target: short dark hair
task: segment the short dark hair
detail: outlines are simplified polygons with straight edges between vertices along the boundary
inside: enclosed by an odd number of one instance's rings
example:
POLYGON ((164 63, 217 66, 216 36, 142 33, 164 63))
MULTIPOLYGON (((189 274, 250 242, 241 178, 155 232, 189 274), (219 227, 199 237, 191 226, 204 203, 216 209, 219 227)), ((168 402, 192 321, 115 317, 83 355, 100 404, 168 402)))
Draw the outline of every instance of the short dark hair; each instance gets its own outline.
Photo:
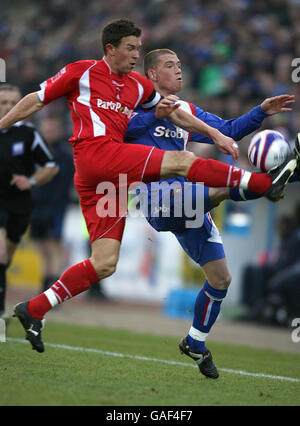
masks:
POLYGON ((105 26, 102 31, 102 45, 104 53, 106 54, 106 45, 111 44, 116 47, 120 44, 122 37, 133 36, 140 37, 142 30, 131 21, 125 18, 119 19, 112 21, 105 26))
POLYGON ((161 56, 167 54, 171 54, 176 55, 176 53, 175 52, 171 50, 166 48, 161 48, 163 49, 156 49, 151 51, 146 54, 143 61, 144 67, 144 73, 148 78, 148 71, 150 68, 154 68, 157 64, 160 57, 161 56))
POLYGON ((5 84, 0 84, 0 91, 10 91, 19 92, 20 96, 21 94, 21 92, 18 86, 7 83, 3 83, 5 84))

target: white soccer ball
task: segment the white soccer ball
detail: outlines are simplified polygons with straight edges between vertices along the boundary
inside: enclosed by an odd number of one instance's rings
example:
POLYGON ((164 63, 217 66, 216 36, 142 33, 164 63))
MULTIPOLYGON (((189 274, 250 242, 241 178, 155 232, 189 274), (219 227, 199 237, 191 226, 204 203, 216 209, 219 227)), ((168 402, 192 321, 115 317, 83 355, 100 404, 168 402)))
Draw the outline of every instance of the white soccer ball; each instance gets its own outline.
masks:
POLYGON ((251 164, 255 169, 263 172, 267 172, 272 169, 277 167, 283 163, 291 151, 290 145, 283 135, 280 132, 272 130, 264 130, 257 133, 252 137, 248 150, 248 159, 251 164))

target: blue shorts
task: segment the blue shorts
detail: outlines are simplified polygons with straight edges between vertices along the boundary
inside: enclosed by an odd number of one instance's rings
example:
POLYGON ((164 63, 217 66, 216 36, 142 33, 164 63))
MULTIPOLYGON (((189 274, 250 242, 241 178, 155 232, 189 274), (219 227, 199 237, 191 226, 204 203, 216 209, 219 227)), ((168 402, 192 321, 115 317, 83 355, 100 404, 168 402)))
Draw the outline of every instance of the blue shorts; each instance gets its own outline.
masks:
POLYGON ((218 230, 213 221, 212 222, 212 227, 208 225, 209 218, 205 214, 206 218, 203 226, 199 228, 191 228, 179 233, 173 232, 181 246, 188 256, 201 266, 205 265, 206 263, 220 259, 225 258, 225 254, 221 237, 218 230))
POLYGON ((152 199, 155 188, 148 185, 148 192, 140 193, 141 206, 147 220, 152 227, 159 232, 169 231, 173 233, 188 256, 201 266, 209 262, 220 259, 225 258, 225 254, 221 237, 217 228, 208 212, 214 207, 210 200, 207 187, 197 184, 191 184, 190 182, 188 187, 183 184, 187 181, 179 179, 171 179, 174 190, 171 194, 169 202, 165 204, 164 191, 170 191, 167 186, 156 191, 156 200, 152 199), (192 217, 184 214, 186 212, 185 205, 188 201, 192 207, 196 208, 196 196, 199 204, 199 193, 202 198, 202 220, 199 227, 187 227, 187 221, 191 221, 192 217), (180 200, 183 214, 179 217, 177 216, 178 210, 178 198, 176 202, 174 195, 174 191, 182 191, 182 196, 180 200))

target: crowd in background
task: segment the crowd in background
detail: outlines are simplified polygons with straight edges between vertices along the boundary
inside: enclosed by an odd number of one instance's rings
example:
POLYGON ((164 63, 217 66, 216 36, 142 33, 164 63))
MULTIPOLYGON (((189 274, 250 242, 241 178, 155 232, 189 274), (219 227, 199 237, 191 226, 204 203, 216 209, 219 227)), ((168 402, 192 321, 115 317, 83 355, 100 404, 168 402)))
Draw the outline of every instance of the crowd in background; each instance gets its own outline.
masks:
MULTIPOLYGON (((146 2, 135 0, 112 0, 108 1, 90 0, 51 0, 44 2, 37 0, 26 0, 11 3, 7 0, 2 0, 0 18, 0 57, 5 59, 7 68, 7 82, 20 84, 24 94, 40 89, 38 85, 68 63, 83 59, 101 58, 103 54, 100 42, 100 29, 111 19, 126 17, 135 21, 143 30, 143 54, 155 48, 167 47, 176 51, 183 64, 184 86, 182 97, 223 118, 234 118, 246 112, 266 98, 283 93, 298 94, 300 86, 292 81, 292 59, 300 56, 300 0, 219 0, 213 2, 209 0, 150 0, 146 2)), ((281 114, 268 121, 268 126, 283 128, 291 138, 300 126, 300 101, 292 114, 281 114)), ((58 103, 48 107, 62 113, 65 105, 58 103)), ((67 136, 71 134, 71 122, 66 126, 67 136)), ((138 70, 142 72, 141 61, 138 70)))

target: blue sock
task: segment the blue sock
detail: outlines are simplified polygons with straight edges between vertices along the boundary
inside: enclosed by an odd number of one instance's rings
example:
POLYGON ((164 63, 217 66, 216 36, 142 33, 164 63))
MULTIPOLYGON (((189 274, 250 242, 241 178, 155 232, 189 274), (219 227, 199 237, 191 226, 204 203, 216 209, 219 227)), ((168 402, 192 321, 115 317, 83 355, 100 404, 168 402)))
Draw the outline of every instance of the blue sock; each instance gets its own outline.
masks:
POLYGON ((235 201, 244 201, 257 199, 262 197, 262 194, 260 194, 250 191, 239 188, 230 188, 230 193, 229 191, 230 197, 231 199, 235 201))
POLYGON ((221 304, 227 293, 227 290, 219 290, 212 287, 206 280, 203 286, 199 292, 195 302, 194 311, 194 316, 192 326, 187 337, 188 342, 192 349, 200 351, 205 351, 205 340, 211 328, 215 322, 220 312, 221 304))

